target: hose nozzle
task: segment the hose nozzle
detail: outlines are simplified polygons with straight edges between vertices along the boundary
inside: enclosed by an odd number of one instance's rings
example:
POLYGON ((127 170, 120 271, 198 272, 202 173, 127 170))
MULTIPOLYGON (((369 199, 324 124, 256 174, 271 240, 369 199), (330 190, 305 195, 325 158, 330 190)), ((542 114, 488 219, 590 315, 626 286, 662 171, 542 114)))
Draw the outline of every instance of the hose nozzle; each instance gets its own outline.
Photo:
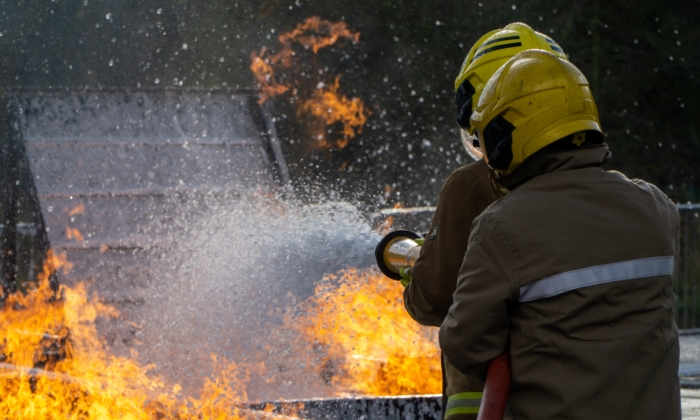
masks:
POLYGON ((383 274, 388 277, 395 280, 401 280, 400 269, 404 268, 413 267, 420 253, 421 246, 416 243, 414 239, 421 239, 420 235, 414 232, 405 230, 398 230, 389 233, 380 241, 375 250, 375 257, 378 265, 383 274))

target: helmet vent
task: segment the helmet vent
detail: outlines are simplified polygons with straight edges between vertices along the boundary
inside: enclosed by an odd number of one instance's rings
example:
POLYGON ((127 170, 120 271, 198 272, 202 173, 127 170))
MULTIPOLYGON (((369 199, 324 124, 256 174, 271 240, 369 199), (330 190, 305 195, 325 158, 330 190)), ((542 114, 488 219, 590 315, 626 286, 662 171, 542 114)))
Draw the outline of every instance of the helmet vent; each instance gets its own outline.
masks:
POLYGON ((515 126, 500 115, 496 117, 485 127, 483 135, 485 148, 489 166, 495 169, 504 171, 507 170, 513 159, 512 144, 512 136, 515 126))

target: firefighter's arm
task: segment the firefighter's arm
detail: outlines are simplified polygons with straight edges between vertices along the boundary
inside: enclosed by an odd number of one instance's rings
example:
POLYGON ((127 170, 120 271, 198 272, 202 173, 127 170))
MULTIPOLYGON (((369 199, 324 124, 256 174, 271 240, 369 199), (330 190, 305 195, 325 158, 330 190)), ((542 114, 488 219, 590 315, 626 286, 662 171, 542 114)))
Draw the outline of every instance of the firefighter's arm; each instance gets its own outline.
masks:
POLYGON ((473 220, 494 201, 493 191, 480 178, 472 173, 459 171, 452 174, 445 183, 440 193, 431 228, 425 238, 419 258, 411 271, 412 280, 404 292, 405 307, 414 320, 423 325, 432 326, 440 326, 452 302, 452 295, 455 291, 457 276, 464 257, 473 220))
POLYGON ((480 381, 484 380, 489 362, 508 349, 509 342, 510 324, 508 315, 510 304, 517 301, 518 291, 514 286, 513 260, 508 248, 503 242, 503 238, 486 217, 480 217, 475 223, 463 264, 460 270, 453 303, 440 329, 439 338, 442 351, 447 361, 464 374, 480 381))

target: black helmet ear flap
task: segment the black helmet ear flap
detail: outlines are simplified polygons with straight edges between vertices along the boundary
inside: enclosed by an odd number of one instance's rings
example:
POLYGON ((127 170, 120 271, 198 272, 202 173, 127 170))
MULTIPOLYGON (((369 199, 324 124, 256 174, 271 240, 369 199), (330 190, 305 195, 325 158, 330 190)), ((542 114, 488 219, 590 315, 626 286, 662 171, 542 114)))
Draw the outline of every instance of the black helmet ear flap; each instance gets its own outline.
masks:
POLYGON ((471 84, 467 79, 458 88, 455 95, 457 111, 458 115, 457 122, 460 127, 467 130, 470 126, 470 120, 473 108, 473 96, 476 92, 475 88, 471 84))
POLYGON ((482 147, 485 148, 489 166, 494 169, 503 171, 507 170, 513 160, 512 143, 512 133, 515 127, 504 118, 499 115, 492 120, 484 129, 483 136, 484 141, 482 147))

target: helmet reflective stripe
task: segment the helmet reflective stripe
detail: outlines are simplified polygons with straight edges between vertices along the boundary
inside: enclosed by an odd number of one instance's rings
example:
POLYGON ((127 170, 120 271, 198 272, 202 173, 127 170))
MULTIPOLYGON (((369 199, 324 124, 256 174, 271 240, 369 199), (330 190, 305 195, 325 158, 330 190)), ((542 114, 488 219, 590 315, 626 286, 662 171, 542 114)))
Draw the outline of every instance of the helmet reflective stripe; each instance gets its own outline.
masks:
POLYGON ((521 51, 531 49, 545 49, 553 53, 563 60, 567 60, 566 56, 558 45, 548 37, 534 30, 526 24, 516 22, 508 25, 501 29, 492 31, 482 36, 472 47, 462 63, 459 74, 455 80, 454 88, 456 93, 458 124, 465 133, 461 133, 464 144, 468 145, 468 151, 471 156, 475 150, 474 143, 470 138, 474 135, 476 128, 469 121, 484 88, 495 71, 510 58, 521 51), (470 98, 464 98, 464 92, 457 92, 468 83, 475 91, 470 98))
POLYGON ((556 46, 552 45, 551 44, 550 48, 555 51, 563 53, 563 50, 560 48, 556 46))
POLYGON ((517 43, 512 43, 494 46, 482 51, 475 55, 473 59, 472 58, 472 62, 478 58, 490 52, 508 48, 518 47, 522 46, 522 42, 515 42, 517 43))
POLYGON ((545 36, 544 38, 548 44, 553 44, 549 46, 552 50, 563 54, 564 53, 562 48, 553 40, 550 38, 545 36))
POLYGON ((463 414, 478 414, 481 403, 481 400, 483 396, 483 392, 462 392, 449 396, 447 402, 445 409, 445 420, 454 415, 463 414))
POLYGON ((633 260, 596 266, 562 273, 537 281, 529 285, 520 288, 520 295, 519 302, 527 302, 559 295, 567 292, 586 287, 620 281, 660 276, 672 276, 674 269, 674 256, 663 256, 633 260))
POLYGON ((484 43, 476 49, 477 52, 487 46, 498 42, 514 40, 519 40, 520 36, 518 35, 514 35, 516 36, 510 36, 498 38, 488 41, 484 43))

